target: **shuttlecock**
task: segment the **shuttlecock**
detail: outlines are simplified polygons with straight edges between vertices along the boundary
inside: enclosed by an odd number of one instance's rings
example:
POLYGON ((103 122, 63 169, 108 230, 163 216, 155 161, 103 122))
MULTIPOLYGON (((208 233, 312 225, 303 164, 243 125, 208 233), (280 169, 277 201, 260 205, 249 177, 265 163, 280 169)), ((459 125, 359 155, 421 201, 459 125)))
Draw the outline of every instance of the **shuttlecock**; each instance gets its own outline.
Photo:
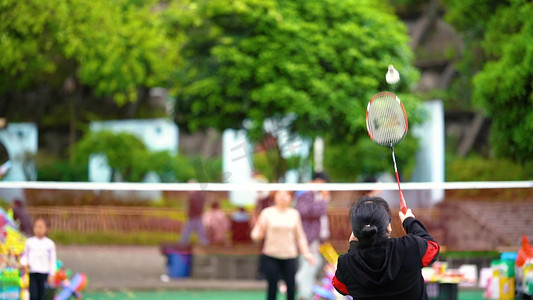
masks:
POLYGON ((400 78, 399 72, 392 66, 394 65, 389 65, 388 68, 388 70, 386 74, 386 82, 389 84, 395 84, 399 82, 400 78))

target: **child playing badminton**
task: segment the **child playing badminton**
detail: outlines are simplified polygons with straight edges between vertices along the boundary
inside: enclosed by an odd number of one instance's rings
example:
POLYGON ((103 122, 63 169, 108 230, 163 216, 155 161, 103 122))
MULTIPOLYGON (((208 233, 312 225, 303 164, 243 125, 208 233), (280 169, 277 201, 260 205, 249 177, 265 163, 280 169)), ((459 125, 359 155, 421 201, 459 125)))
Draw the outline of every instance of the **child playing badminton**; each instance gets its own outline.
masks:
POLYGON ((48 226, 46 222, 42 217, 35 220, 33 230, 35 235, 26 240, 25 248, 21 260, 21 265, 29 268, 29 273, 30 281, 29 285, 30 299, 33 300, 45 300, 45 283, 48 281, 52 286, 53 282, 52 280, 55 274, 56 266, 56 250, 54 242, 46 236, 48 230, 48 226))
POLYGON ((428 299, 421 270, 436 260, 439 252, 439 246, 429 234, 423 224, 415 218, 410 209, 404 214, 400 210, 399 215, 403 226, 407 234, 400 238, 389 238, 392 230, 391 221, 391 213, 386 201, 379 197, 363 197, 350 208, 350 217, 352 229, 352 234, 350 238, 350 248, 347 254, 341 255, 338 260, 337 270, 332 282, 337 291, 344 295, 350 295, 357 299, 404 299, 409 300, 428 299))

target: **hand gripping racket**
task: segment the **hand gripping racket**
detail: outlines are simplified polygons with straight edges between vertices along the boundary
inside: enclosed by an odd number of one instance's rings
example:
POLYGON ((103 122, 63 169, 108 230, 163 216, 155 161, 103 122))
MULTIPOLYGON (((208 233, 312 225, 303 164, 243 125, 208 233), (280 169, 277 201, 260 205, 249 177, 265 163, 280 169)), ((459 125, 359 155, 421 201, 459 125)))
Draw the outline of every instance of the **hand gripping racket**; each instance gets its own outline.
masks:
POLYGON ((407 208, 400 185, 400 183, 394 151, 394 146, 404 138, 408 130, 408 120, 406 112, 399 98, 394 94, 390 92, 379 92, 372 97, 369 102, 367 107, 366 118, 367 131, 371 139, 379 145, 386 146, 391 148, 395 174, 398 185, 401 211, 406 214, 407 208))

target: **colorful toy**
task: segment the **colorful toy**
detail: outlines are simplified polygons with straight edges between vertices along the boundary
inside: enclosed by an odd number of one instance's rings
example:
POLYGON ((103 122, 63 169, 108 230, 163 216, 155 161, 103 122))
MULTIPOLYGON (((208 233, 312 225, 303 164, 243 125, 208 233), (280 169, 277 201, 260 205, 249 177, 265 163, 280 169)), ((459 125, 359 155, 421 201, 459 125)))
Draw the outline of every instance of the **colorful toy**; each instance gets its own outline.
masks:
POLYGON ((523 267, 527 259, 533 259, 533 246, 530 244, 526 235, 522 235, 522 243, 521 247, 518 252, 515 263, 517 267, 523 267))
POLYGON ((5 246, 8 249, 15 255, 17 256, 21 255, 24 250, 25 247, 26 237, 15 228, 9 226, 5 226, 4 228, 6 233, 5 246))
POLYGON ((18 269, 9 267, 3 269, 0 273, 0 299, 20 299, 20 274, 18 269))
POLYGON ((313 291, 314 295, 313 300, 325 299, 332 300, 336 298, 334 291, 334 286, 333 288, 332 280, 335 274, 335 268, 330 264, 325 265, 325 277, 321 279, 322 285, 320 286, 316 285, 313 287, 313 291))
POLYGON ((0 299, 24 299, 22 293, 24 290, 26 281, 21 276, 19 260, 19 256, 24 250, 26 238, 18 232, 17 225, 14 221, 11 214, 0 208, 0 299))
POLYGON ((525 264, 523 272, 523 284, 522 282, 523 288, 523 293, 527 295, 533 295, 533 260, 530 262, 525 264))
POLYGON ((6 212, 4 209, 0 207, 0 227, 8 225, 7 226, 14 228, 18 228, 17 224, 14 220, 11 213, 6 212))
POLYGON ((339 255, 332 245, 328 242, 319 245, 319 250, 322 255, 328 263, 324 266, 325 276, 321 281, 323 285, 315 285, 313 288, 313 294, 314 292, 313 300, 327 299, 330 300, 341 298, 348 299, 353 299, 349 296, 344 297, 337 293, 333 286, 332 281, 336 271, 336 266, 338 259, 339 255))
POLYGON ((81 292, 86 286, 88 282, 86 275, 82 273, 78 273, 69 281, 67 280, 62 283, 63 288, 59 294, 54 297, 54 300, 66 300, 73 296, 74 296, 78 299, 82 298, 81 292))

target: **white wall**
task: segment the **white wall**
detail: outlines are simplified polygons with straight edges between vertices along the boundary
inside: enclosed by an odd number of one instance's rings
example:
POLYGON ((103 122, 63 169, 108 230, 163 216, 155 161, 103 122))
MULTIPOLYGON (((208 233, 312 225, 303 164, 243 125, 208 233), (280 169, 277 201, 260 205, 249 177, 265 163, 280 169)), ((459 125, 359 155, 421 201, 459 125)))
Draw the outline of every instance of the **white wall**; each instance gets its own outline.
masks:
MULTIPOLYGON (((36 124, 32 123, 9 123, 5 129, 0 130, 0 141, 6 149, 11 162, 11 166, 9 170, 2 179, 4 181, 32 181, 37 179, 37 174, 33 158, 36 154, 38 150, 38 132, 36 124)), ((0 189, 0 197, 9 201, 15 198, 25 199, 21 189, 0 189)))

